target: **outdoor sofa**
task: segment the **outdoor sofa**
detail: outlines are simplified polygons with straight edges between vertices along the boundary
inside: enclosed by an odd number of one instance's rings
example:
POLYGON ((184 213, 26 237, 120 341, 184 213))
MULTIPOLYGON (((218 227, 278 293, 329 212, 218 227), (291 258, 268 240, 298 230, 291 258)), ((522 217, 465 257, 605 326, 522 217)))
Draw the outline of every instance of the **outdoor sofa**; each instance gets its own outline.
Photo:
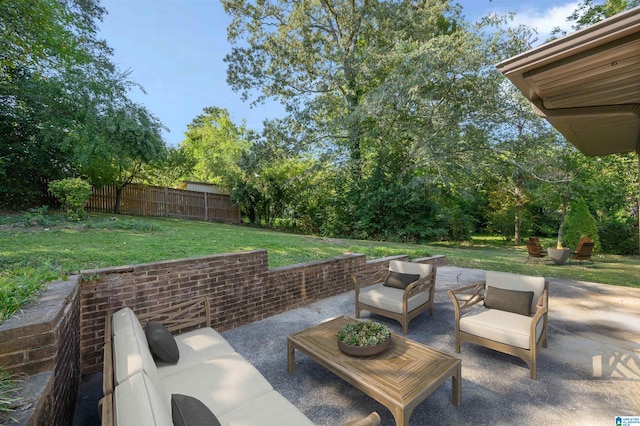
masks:
MULTIPOLYGON (((257 369, 233 349, 227 341, 211 327, 207 300, 202 298, 149 314, 137 316, 126 306, 107 318, 105 331, 104 396, 100 403, 103 425, 132 426, 161 425, 257 425, 300 426, 313 424, 304 414, 273 388, 257 369), (186 328, 192 330, 179 334, 173 334, 186 328), (205 325, 193 330, 194 324, 205 325)), ((366 417, 346 424, 348 425, 377 426, 381 420, 376 412, 366 417)))

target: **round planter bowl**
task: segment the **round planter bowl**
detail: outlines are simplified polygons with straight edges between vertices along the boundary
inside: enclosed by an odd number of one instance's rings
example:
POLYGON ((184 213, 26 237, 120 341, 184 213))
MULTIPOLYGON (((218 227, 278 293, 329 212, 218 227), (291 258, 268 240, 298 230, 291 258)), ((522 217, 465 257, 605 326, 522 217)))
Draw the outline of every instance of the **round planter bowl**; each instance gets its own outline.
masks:
POLYGON ((356 346, 348 345, 344 343, 337 339, 339 349, 344 353, 351 356, 357 356, 362 357, 376 355, 381 353, 385 351, 390 347, 391 341, 391 336, 386 340, 376 345, 372 346, 356 346))
POLYGON ((568 248, 563 248, 559 249, 555 248, 548 248, 547 250, 549 257, 555 264, 560 265, 564 264, 569 258, 571 254, 571 250, 568 248))

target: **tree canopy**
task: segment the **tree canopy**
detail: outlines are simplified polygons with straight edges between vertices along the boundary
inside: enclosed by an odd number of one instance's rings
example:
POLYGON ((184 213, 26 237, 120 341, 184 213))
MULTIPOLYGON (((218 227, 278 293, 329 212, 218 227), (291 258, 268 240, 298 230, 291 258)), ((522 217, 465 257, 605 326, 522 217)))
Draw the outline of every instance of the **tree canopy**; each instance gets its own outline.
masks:
POLYGON ((141 164, 155 159, 164 152, 164 143, 160 134, 163 125, 144 106, 133 103, 128 97, 128 90, 136 85, 110 61, 111 51, 105 42, 97 37, 97 24, 106 12, 96 0, 35 0, 27 2, 0 2, 0 24, 2 48, 0 52, 0 97, 3 107, 0 112, 0 175, 6 183, 0 189, 0 207, 24 207, 40 203, 47 181, 73 176, 87 177, 95 185, 107 184, 126 185, 138 171, 141 164))

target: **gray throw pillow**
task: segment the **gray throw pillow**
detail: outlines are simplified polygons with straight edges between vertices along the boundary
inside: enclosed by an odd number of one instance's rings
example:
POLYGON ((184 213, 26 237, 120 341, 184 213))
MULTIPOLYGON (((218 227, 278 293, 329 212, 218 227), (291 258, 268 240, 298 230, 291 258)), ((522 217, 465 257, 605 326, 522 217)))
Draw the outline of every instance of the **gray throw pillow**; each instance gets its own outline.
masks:
POLYGON ((500 310, 528 316, 531 316, 531 306, 534 293, 533 291, 520 291, 488 286, 486 290, 484 301, 484 306, 488 308, 500 310))
POLYGON ((220 422, 204 403, 194 397, 178 394, 172 394, 171 398, 172 416, 172 420, 175 426, 221 426, 220 422))
POLYGON ((420 274, 407 274, 393 271, 389 271, 384 283, 384 286, 396 288, 404 290, 406 289, 408 285, 416 281, 420 278, 420 274))
POLYGON ((158 359, 165 362, 174 364, 178 362, 179 358, 179 351, 175 339, 164 325, 158 322, 147 322, 145 331, 151 354, 158 359))

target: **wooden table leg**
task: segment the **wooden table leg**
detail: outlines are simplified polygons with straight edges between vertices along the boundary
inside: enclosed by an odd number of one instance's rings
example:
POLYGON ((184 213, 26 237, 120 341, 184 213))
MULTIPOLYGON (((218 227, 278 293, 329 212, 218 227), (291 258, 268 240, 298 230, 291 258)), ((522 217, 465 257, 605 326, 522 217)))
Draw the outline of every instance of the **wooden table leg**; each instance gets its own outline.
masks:
POLYGON ((394 407, 390 408, 390 412, 391 411, 397 426, 409 426, 409 418, 411 414, 412 413, 406 413, 404 409, 399 407, 394 407))
POLYGON ((287 345, 287 351, 288 371, 289 373, 293 373, 295 369, 295 346, 288 338, 287 345))
POLYGON ((456 373, 452 377, 452 402, 454 406, 459 406, 461 402, 461 362, 457 364, 456 373))

